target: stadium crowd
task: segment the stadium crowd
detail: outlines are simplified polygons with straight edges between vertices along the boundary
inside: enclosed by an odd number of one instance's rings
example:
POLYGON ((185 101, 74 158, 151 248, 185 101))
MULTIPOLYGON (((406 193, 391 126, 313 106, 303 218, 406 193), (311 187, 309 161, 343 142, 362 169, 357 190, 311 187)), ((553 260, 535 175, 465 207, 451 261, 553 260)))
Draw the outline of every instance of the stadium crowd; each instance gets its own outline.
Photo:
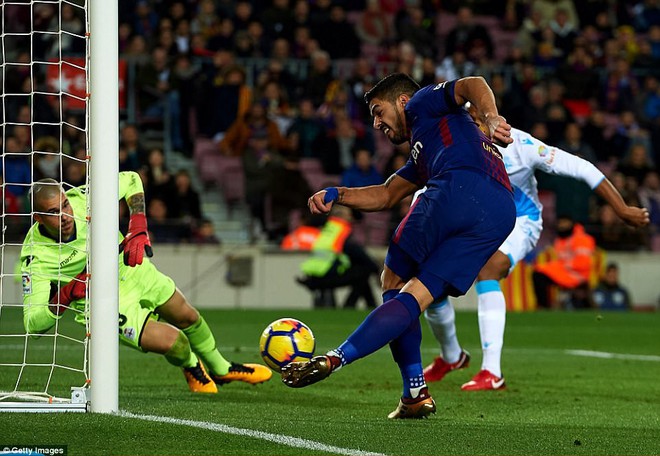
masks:
MULTIPOLYGON (((293 227, 294 216, 314 190, 343 181, 355 186, 384 179, 401 164, 407 154, 374 133, 363 95, 381 76, 396 70, 410 74, 423 85, 475 74, 484 75, 495 92, 500 111, 511 124, 548 143, 592 161, 610 178, 629 204, 648 207, 652 223, 647 231, 629 229, 581 183, 560 177, 539 176, 548 229, 559 215, 568 215, 585 226, 601 247, 610 250, 660 249, 660 7, 658 0, 504 0, 500 1, 378 0, 271 0, 125 0, 120 2, 119 55, 129 68, 126 77, 128 102, 121 131, 120 169, 141 172, 149 198, 148 209, 155 242, 218 242, 200 210, 199 196, 192 188, 188 172, 167 169, 162 148, 145 147, 144 130, 164 127, 171 148, 196 160, 204 191, 218 191, 216 183, 236 178, 222 163, 237 165, 245 184, 238 193, 269 238, 276 242, 293 227)), ((85 181, 85 139, 82 114, 74 109, 56 110, 48 96, 21 97, 47 85, 46 69, 9 64, 4 74, 5 98, 3 147, 5 175, 20 184, 42 177, 61 178, 73 186, 85 181), (48 153, 62 150, 69 159, 61 163, 48 153), (43 123, 61 121, 67 121, 62 130, 43 123), (33 162, 25 153, 35 151, 33 162)), ((55 5, 38 4, 32 19, 18 1, 4 9, 17 33, 24 29, 51 30, 59 19, 55 5)), ((9 63, 56 57, 55 37, 42 33, 33 40, 21 41, 5 47, 9 63)), ((62 3, 62 28, 80 33, 85 25, 76 7, 62 3)), ((5 186, 5 212, 25 204, 26 185, 5 186)), ((81 55, 85 41, 71 37, 62 41, 63 55, 81 55)), ((385 230, 391 230, 406 211, 396 207, 385 230)))

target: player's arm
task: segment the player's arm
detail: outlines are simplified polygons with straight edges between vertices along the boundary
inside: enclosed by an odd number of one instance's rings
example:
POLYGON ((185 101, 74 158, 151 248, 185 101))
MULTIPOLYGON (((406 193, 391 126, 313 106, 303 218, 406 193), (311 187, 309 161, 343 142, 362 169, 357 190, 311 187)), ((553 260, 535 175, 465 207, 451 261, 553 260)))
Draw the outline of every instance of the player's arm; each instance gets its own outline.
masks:
POLYGON ((153 257, 153 253, 148 233, 144 190, 140 177, 137 173, 130 171, 119 173, 119 181, 120 197, 125 199, 129 209, 130 215, 127 235, 120 245, 124 253, 124 264, 133 267, 143 263, 144 253, 149 257, 153 257))
POLYGON ((549 148, 549 154, 543 160, 537 153, 530 153, 531 156, 538 160, 537 167, 546 172, 576 179, 585 182, 593 191, 607 202, 624 222, 635 227, 645 226, 649 223, 649 214, 647 209, 627 205, 619 191, 614 186, 592 163, 582 158, 557 148, 549 148))
POLYGON ((469 102, 482 114, 490 133, 492 140, 501 146, 505 146, 513 142, 511 135, 511 127, 501 115, 500 117, 493 92, 483 77, 465 77, 457 80, 454 86, 454 98, 458 106, 462 106, 469 102))
POLYGON ((595 193, 605 200, 614 210, 619 217, 627 224, 634 227, 641 227, 650 224, 649 213, 647 209, 627 205, 617 188, 605 177, 598 186, 594 189, 595 193))
POLYGON ((51 310, 49 300, 51 289, 50 281, 47 275, 40 272, 41 268, 39 260, 31 255, 24 255, 22 252, 21 259, 22 291, 23 297, 23 317, 24 327, 27 333, 32 335, 37 336, 47 331, 54 326, 56 322, 60 317, 51 310))
POLYGON ((308 205, 311 212, 315 214, 327 214, 335 203, 355 209, 368 212, 378 211, 391 208, 407 196, 411 194, 420 187, 394 173, 385 183, 378 185, 352 188, 344 187, 330 187, 316 193, 309 198, 308 205))

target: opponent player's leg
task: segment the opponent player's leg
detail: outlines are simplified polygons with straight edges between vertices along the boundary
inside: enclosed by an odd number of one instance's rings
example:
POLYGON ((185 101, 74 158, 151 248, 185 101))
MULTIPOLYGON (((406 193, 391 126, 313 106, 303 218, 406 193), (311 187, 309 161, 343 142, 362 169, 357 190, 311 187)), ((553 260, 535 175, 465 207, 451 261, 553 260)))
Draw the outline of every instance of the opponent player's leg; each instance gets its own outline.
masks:
POLYGON ((164 319, 183 331, 189 340, 192 351, 200 357, 209 370, 209 374, 215 383, 221 385, 233 381, 241 381, 253 384, 261 383, 268 380, 272 375, 271 369, 259 364, 240 364, 227 361, 218 351, 215 338, 204 318, 186 299, 184 295, 176 288, 173 294, 164 304, 156 308, 156 312, 164 319))
POLYGON ((442 380, 446 374, 454 370, 462 369, 469 366, 470 356, 468 352, 462 349, 457 337, 457 333, 455 323, 455 310, 448 298, 432 303, 424 313, 425 317, 434 336, 439 343, 442 351, 442 356, 435 357, 432 363, 427 366, 424 370, 424 374, 425 380, 429 382, 442 380))
POLYGON ((506 277, 513 262, 510 257, 501 251, 497 251, 479 273, 476 284, 476 290, 478 298, 478 318, 481 344, 483 355, 481 369, 470 381, 461 386, 463 390, 491 390, 504 388, 505 384, 501 369, 501 355, 503 346, 506 317, 506 302, 500 286, 499 280, 506 277))

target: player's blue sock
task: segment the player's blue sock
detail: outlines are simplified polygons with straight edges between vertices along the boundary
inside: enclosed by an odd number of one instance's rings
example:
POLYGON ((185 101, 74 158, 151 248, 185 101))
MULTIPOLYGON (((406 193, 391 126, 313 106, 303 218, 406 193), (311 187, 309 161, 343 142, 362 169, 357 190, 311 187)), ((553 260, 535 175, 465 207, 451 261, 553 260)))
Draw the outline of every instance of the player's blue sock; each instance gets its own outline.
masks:
POLYGON ((362 323, 347 339, 339 348, 341 355, 341 365, 345 365, 374 352, 402 334, 410 325, 413 321, 418 320, 421 312, 417 300, 410 293, 400 293, 394 298, 389 300, 372 311, 362 323))
POLYGON ((403 398, 416 398, 421 390, 426 386, 423 373, 423 368, 421 360, 420 346, 422 337, 421 327, 419 319, 415 319, 402 334, 390 343, 390 348, 394 359, 400 369, 403 381, 403 398))

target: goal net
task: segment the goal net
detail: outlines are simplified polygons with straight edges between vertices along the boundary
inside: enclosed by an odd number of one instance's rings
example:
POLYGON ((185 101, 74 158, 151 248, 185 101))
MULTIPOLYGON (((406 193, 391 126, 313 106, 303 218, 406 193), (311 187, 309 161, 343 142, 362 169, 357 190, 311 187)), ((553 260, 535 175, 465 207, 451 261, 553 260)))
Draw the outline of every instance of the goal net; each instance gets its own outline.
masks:
MULTIPOLYGON (((85 255, 88 273, 90 271, 90 236, 75 248, 63 242, 47 243, 40 236, 25 238, 36 217, 47 215, 37 210, 31 190, 35 181, 51 177, 65 191, 82 186, 92 192, 89 152, 90 147, 89 58, 90 52, 88 0, 10 0, 1 3, 0 67, 2 112, 2 231, 0 255, 0 411, 85 411, 89 409, 90 361, 90 305, 88 284, 84 308, 67 310, 51 329, 42 334, 30 333, 24 324, 25 311, 44 302, 32 302, 32 284, 47 279, 51 285, 51 297, 59 286, 71 281, 75 275, 66 267, 76 256, 85 255), (59 266, 45 270, 31 261, 46 252, 50 256, 56 255, 59 266)), ((76 224, 89 227, 91 198, 87 198, 87 210, 74 213, 76 224)))

